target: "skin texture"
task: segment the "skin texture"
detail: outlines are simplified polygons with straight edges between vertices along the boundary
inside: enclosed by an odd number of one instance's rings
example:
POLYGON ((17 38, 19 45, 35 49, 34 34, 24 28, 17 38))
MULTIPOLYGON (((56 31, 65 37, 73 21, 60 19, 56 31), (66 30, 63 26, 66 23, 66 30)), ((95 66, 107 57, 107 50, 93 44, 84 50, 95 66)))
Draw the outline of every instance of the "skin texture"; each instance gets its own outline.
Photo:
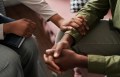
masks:
POLYGON ((57 14, 54 15, 48 20, 51 21, 56 25, 63 31, 69 30, 73 28, 77 29, 80 33, 81 35, 85 35, 87 31, 88 30, 89 30, 88 26, 87 26, 85 18, 81 16, 74 16, 76 17, 69 19, 71 20, 66 20, 59 15, 57 14))
POLYGON ((87 64, 88 60, 87 56, 83 55, 80 55, 69 49, 63 49, 63 50, 61 54, 58 58, 55 58, 52 56, 44 54, 44 59, 49 68, 53 71, 57 73, 62 73, 62 72, 67 70, 70 69, 75 68, 73 67, 78 67, 87 68, 87 64))
POLYGON ((30 37, 36 28, 36 24, 32 21, 28 19, 20 19, 12 22, 6 23, 5 23, 3 27, 3 30, 5 34, 7 34, 12 33, 17 35, 26 37, 30 37))
MULTIPOLYGON (((73 43, 74 41, 73 37, 72 36, 68 34, 64 34, 64 35, 61 40, 50 49, 46 50, 46 54, 44 54, 44 59, 49 68, 53 71, 57 73, 62 73, 60 72, 65 71, 72 68, 77 67, 87 67, 87 56, 78 54, 73 51, 69 49, 73 43)), ((79 27, 77 27, 77 29, 81 34, 85 35, 86 33, 89 29, 85 24, 85 20, 81 17, 77 17, 76 19, 75 17, 73 22, 77 23, 78 25, 79 23, 79 27), (78 28, 80 27, 81 29, 78 28)))

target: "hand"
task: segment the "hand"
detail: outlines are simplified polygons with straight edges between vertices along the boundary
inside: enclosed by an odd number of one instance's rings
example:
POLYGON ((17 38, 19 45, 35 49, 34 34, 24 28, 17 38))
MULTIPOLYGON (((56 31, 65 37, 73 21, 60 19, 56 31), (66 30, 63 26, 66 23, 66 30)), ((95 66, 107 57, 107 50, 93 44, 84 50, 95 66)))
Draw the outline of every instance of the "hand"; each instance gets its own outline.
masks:
POLYGON ((34 22, 28 19, 19 19, 21 20, 12 21, 14 22, 5 23, 3 27, 4 32, 7 34, 11 33, 15 34, 19 36, 30 37, 34 31, 36 27, 35 25, 36 25, 34 22))
POLYGON ((52 71, 56 72, 57 73, 62 73, 60 72, 65 71, 72 68, 81 66, 82 67, 86 67, 87 65, 87 57, 86 56, 77 54, 73 51, 68 49, 64 49, 62 52, 62 55, 58 58, 54 58, 50 55, 48 55, 44 54, 44 59, 46 63, 52 71))
POLYGON ((43 58, 44 57, 45 64, 46 63, 48 68, 53 71, 60 74, 61 72, 59 66, 55 64, 53 56, 45 54, 44 54, 43 58))
POLYGON ((63 49, 69 49, 70 48, 70 44, 66 41, 61 41, 57 43, 50 49, 47 49, 46 52, 47 55, 52 55, 56 58, 60 56, 63 49))
POLYGON ((86 22, 85 18, 81 16, 77 16, 69 20, 66 20, 59 15, 60 14, 56 14, 52 16, 52 18, 51 16, 49 20, 51 21, 56 25, 63 31, 69 30, 73 28, 77 29, 83 36, 86 32, 87 29, 88 31, 88 27, 86 26, 86 22))
POLYGON ((73 27, 80 32, 81 35, 85 35, 89 29, 89 28, 86 23, 86 19, 84 17, 80 16, 75 16, 77 17, 72 18, 72 22, 76 23, 78 25, 74 26, 73 24, 72 28, 73 27))
POLYGON ((81 62, 80 63, 79 55, 80 54, 78 54, 73 51, 68 49, 64 49, 62 52, 62 55, 58 58, 57 58, 54 60, 55 62, 59 67, 61 71, 65 71, 69 69, 71 69, 75 67, 79 67, 81 62))
POLYGON ((66 30, 70 30, 70 29, 74 28, 79 31, 81 35, 85 35, 89 29, 89 27, 87 26, 85 18, 81 16, 77 16, 75 17, 70 20, 68 20, 68 21, 63 19, 59 21, 59 25, 61 26, 59 26, 61 30, 66 31, 66 30))
POLYGON ((71 29, 77 25, 77 24, 72 22, 72 20, 68 20, 62 19, 58 21, 59 23, 59 28, 63 31, 71 30, 71 29))

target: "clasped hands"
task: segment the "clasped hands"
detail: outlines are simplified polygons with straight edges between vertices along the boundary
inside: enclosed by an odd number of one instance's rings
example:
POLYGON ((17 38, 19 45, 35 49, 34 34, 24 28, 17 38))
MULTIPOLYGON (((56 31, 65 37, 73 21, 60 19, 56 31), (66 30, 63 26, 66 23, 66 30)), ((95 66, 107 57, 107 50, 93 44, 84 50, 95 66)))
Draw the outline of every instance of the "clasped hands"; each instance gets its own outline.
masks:
MULTIPOLYGON (((58 43, 54 44, 54 46, 50 49, 46 50, 46 53, 44 55, 44 59, 48 67, 48 68, 57 73, 62 73, 62 72, 67 70, 78 66, 79 68, 80 64, 82 67, 82 64, 85 64, 81 62, 82 60, 83 58, 84 60, 84 56, 78 54, 74 51, 70 49, 71 45, 71 41, 70 43, 69 41, 65 39, 61 39, 58 43)), ((72 21, 74 23, 79 25, 79 27, 77 27, 71 26, 73 27, 80 32, 81 35, 85 35, 87 30, 89 30, 88 25, 87 27, 86 22, 84 18, 82 17, 75 17, 77 18, 73 18, 72 21)))

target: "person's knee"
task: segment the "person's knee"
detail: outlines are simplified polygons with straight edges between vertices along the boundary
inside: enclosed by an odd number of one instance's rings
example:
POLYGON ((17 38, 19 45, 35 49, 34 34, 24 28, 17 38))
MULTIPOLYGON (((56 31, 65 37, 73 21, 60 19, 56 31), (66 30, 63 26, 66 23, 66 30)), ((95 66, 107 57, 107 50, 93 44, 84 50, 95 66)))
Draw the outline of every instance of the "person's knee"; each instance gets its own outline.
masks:
POLYGON ((37 56, 38 52, 38 48, 36 42, 33 38, 27 38, 23 44, 21 48, 24 52, 24 54, 27 55, 25 56, 29 58, 32 57, 37 56))
POLYGON ((17 66, 16 67, 19 65, 21 65, 20 58, 18 54, 14 51, 11 49, 4 46, 3 47, 0 51, 0 71, 1 71, 10 67, 15 66, 13 67, 17 66), (4 52, 3 50, 4 48, 4 52))

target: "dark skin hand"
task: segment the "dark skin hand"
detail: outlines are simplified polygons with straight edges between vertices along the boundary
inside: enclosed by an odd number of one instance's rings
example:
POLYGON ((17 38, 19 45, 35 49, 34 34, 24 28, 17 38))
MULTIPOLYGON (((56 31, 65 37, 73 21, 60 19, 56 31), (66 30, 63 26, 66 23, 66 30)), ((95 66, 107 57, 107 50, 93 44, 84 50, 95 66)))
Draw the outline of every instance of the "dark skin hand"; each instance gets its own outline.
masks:
MULTIPOLYGON (((62 49, 69 49, 71 46, 73 42, 73 38, 69 35, 65 34, 61 40, 56 44, 54 44, 54 46, 50 49, 55 49, 56 50, 53 56, 56 57, 58 57, 60 54, 62 49)), ((76 16, 78 17, 74 17, 72 20, 72 22, 76 23, 78 24, 73 27, 79 31, 81 35, 85 35, 89 29, 87 25, 86 26, 86 21, 84 17, 80 16, 76 16), (76 28, 76 26, 77 26, 77 27, 76 28)), ((45 53, 50 54, 51 50, 49 49, 45 51, 47 52, 45 53)))
MULTIPOLYGON (((87 67, 87 56, 77 54, 73 51, 69 49, 74 41, 72 36, 68 34, 64 34, 64 35, 61 40, 50 49, 46 50, 46 54, 44 54, 44 59, 46 63, 50 69, 57 73, 61 73, 63 71, 79 66, 77 67, 87 67)), ((79 31, 81 35, 85 35, 86 33, 89 29, 87 25, 86 26, 86 21, 84 17, 79 16, 74 18, 73 17, 72 22, 78 23, 76 24, 78 24, 80 25, 76 25, 74 28, 79 31)))
POLYGON ((28 37, 30 37, 35 30, 36 28, 36 23, 35 23, 32 21, 28 19, 22 18, 24 19, 20 19, 12 22, 6 23, 4 24, 3 29, 4 33, 8 34, 11 33, 15 34, 19 36, 28 37))
POLYGON ((75 67, 78 67, 87 68, 87 63, 88 61, 87 56, 81 55, 78 54, 71 50, 67 49, 63 49, 63 50, 60 57, 58 58, 54 58, 50 55, 46 55, 45 53, 44 57, 46 64, 51 68, 53 68, 51 70, 57 73, 60 73, 69 69, 71 69, 75 67))

